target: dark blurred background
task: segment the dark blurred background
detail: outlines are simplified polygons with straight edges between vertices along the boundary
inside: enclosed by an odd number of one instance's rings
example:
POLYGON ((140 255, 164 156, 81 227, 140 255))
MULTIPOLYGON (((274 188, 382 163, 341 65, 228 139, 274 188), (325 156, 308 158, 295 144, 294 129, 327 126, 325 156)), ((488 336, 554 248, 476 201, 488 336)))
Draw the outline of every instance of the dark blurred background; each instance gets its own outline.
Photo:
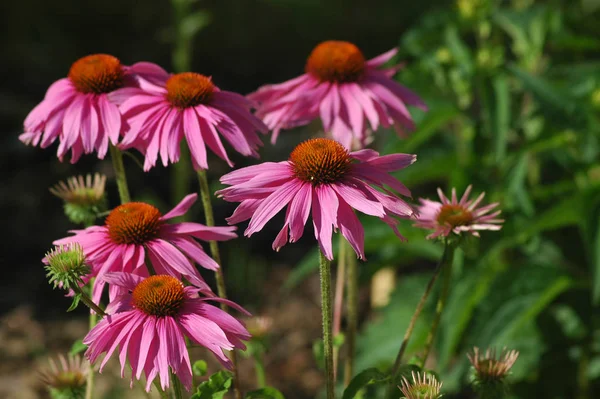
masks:
MULTIPOLYGON (((600 230, 598 226, 600 71, 600 35, 598 1, 390 0, 264 0, 200 1, 189 3, 185 30, 191 32, 191 70, 209 75, 220 88, 246 94, 264 84, 284 81, 302 73, 310 49, 325 39, 354 41, 369 59, 397 45, 400 49, 398 60, 407 64, 397 79, 423 96, 431 110, 426 114, 413 111, 419 129, 407 140, 399 140, 392 132, 382 132, 373 145, 379 152, 417 152, 420 161, 397 176, 418 196, 434 198, 436 186, 464 188, 473 182, 475 192, 488 191, 488 199, 501 201, 507 223, 502 232, 485 234, 472 250, 458 253, 458 273, 432 367, 441 374, 449 397, 468 397, 466 351, 473 345, 507 345, 521 350, 520 368, 515 371, 515 398, 595 398, 598 392, 600 337, 597 328, 600 264, 600 230)), ((55 159, 56 144, 45 150, 26 146, 17 140, 24 119, 54 80, 65 77, 73 61, 92 53, 110 53, 128 65, 145 59, 171 70, 185 62, 174 50, 182 29, 169 1, 5 0, 0 5, 2 64, 0 71, 1 197, 4 236, 0 264, 4 272, 0 285, 0 398, 44 397, 33 372, 47 355, 66 350, 86 332, 86 311, 64 313, 70 302, 47 284, 40 261, 53 242, 75 227, 63 215, 61 201, 48 193, 48 187, 73 175, 98 171, 107 174, 111 206, 118 200, 110 162, 86 155, 75 165, 55 159)), ((291 398, 313 398, 322 384, 312 353, 312 342, 319 337, 318 285, 315 279, 312 233, 308 229, 301 241, 274 253, 270 247, 282 221, 282 216, 250 239, 242 238, 222 245, 230 296, 256 314, 274 319, 270 352, 266 357, 268 381, 291 398)), ((361 266, 361 332, 358 367, 389 367, 411 313, 441 251, 440 244, 424 241, 425 234, 404 223, 402 230, 411 241, 400 245, 385 225, 366 219, 368 264, 361 266), (380 304, 372 303, 373 293, 382 290, 371 278, 382 269, 392 270, 390 280, 398 279, 397 289, 380 304)), ((160 166, 145 174, 128 158, 125 159, 132 197, 154 202, 164 213, 179 201, 172 193, 173 172, 160 166)), ((282 134, 275 148, 266 137, 260 160, 283 160, 300 140, 318 133, 319 123, 282 134)), ((229 170, 226 164, 213 156, 209 173, 213 191, 219 188, 217 178, 229 170)), ((217 224, 223 224, 236 206, 214 198, 217 224)), ((137 391, 121 391, 105 382, 105 397, 136 397, 137 391)), ((244 385, 251 388, 254 380, 251 364, 246 361, 244 385)), ((237 168, 255 162, 235 156, 228 147, 237 168)), ((203 221, 199 203, 192 209, 191 220, 203 221)), ((195 179, 189 179, 189 193, 198 189, 195 179)), ((424 323, 414 340, 424 340, 424 323)))

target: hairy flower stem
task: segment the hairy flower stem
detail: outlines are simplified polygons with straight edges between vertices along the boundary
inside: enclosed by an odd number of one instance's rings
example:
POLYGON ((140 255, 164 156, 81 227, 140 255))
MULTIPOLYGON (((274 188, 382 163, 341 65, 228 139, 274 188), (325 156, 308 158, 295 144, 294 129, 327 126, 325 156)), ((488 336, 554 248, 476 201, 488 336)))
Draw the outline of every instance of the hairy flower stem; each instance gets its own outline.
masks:
POLYGON ((444 264, 447 263, 447 257, 452 255, 447 252, 454 250, 447 244, 445 244, 444 252, 433 274, 426 287, 425 291, 419 301, 410 321, 404 336, 391 373, 392 378, 388 387, 388 398, 396 387, 399 376, 399 371, 403 356, 417 321, 431 292, 436 281, 444 264))
POLYGON ((103 309, 102 309, 92 301, 90 297, 86 294, 78 284, 74 284, 73 287, 73 291, 75 291, 75 293, 80 295, 80 300, 87 306, 99 315, 103 317, 107 315, 106 314, 103 309))
MULTIPOLYGON (((94 386, 95 373, 92 367, 89 372, 87 376, 85 399, 92 399, 94 386)), ((89 319, 89 328, 90 330, 96 325, 97 321, 98 314, 94 312, 90 312, 89 319)), ((93 292, 95 278, 91 278, 89 282, 90 292, 93 292)))
POLYGON ((121 203, 123 204, 131 201, 130 197, 124 165, 123 160, 123 156, 120 150, 111 144, 109 147, 114 171, 118 188, 121 203))
MULTIPOLYGON (((207 174, 205 170, 200 169, 197 173, 200 189, 200 194, 205 214, 206 224, 207 226, 212 227, 215 225, 214 220, 214 216, 211 201, 208 183, 207 174)), ((216 275, 217 290, 219 297, 226 299, 227 298, 225 282, 222 267, 218 245, 216 241, 210 241, 209 243, 212 257, 220 266, 215 273, 216 275)), ((241 399, 241 392, 239 386, 239 380, 237 364, 237 357, 234 349, 230 353, 233 369, 233 376, 234 394, 236 399, 241 399)), ((227 312, 227 306, 221 303, 221 308, 227 312)))
MULTIPOLYGON (((340 233, 339 238, 339 252, 336 279, 333 316, 333 336, 334 338, 340 334, 341 328, 341 323, 343 311, 343 299, 346 270, 346 252, 347 246, 344 238, 340 233)), ((334 377, 334 381, 337 381, 337 374, 339 358, 339 347, 333 347, 333 354, 334 358, 333 363, 334 377)))
POLYGON ((327 399, 334 399, 334 390, 333 355, 332 321, 331 290, 331 280, 330 261, 320 251, 320 262, 319 266, 320 274, 321 301, 322 309, 323 342, 324 346, 324 356, 326 377, 327 399))
POLYGON ((171 376, 171 380, 173 389, 173 395, 175 399, 183 399, 183 396, 181 383, 178 377, 174 374, 172 370, 170 372, 171 376))
POLYGON ((349 243, 345 242, 347 247, 346 256, 348 261, 347 274, 347 329, 346 340, 347 350, 344 374, 344 382, 345 386, 349 385, 354 373, 355 350, 358 325, 358 277, 357 260, 349 246, 349 243))
POLYGON ((445 241, 445 247, 440 266, 439 265, 440 270, 443 275, 443 284, 441 292, 437 302, 435 315, 428 335, 426 339, 424 354, 421 360, 420 366, 424 367, 430 352, 434 338, 440 323, 442 313, 448 297, 452 275, 452 268, 455 246, 445 241))

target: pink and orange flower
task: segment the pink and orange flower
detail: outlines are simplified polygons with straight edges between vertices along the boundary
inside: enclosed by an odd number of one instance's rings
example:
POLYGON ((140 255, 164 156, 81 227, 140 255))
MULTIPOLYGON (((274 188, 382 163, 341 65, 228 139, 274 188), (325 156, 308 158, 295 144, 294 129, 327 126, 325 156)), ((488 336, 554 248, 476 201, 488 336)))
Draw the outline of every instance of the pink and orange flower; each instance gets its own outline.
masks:
POLYGON ((208 169, 206 146, 219 157, 233 167, 222 141, 223 137, 240 155, 258 157, 257 148, 263 144, 256 132, 267 133, 268 129, 261 121, 250 112, 251 103, 245 98, 237 93, 221 90, 212 82, 211 78, 197 73, 188 72, 171 75, 158 66, 154 67, 161 72, 153 82, 144 82, 139 89, 128 89, 128 97, 120 106, 120 110, 129 125, 120 145, 122 149, 135 148, 145 155, 144 170, 146 171, 155 166, 159 156, 164 166, 178 162, 180 157, 180 142, 185 139, 191 152, 194 169, 208 169))
MULTIPOLYGON (((167 220, 184 215, 197 199, 197 194, 189 194, 178 205, 165 215, 152 205, 141 202, 130 202, 117 207, 108 215, 104 226, 94 226, 81 230, 72 230, 75 235, 55 241, 55 246, 76 242, 82 246, 87 260, 92 268, 91 277, 98 277, 98 282, 94 285, 93 300, 98 303, 105 285, 103 277, 107 272, 128 272, 143 276, 148 276, 146 257, 152 264, 156 273, 169 275, 179 278, 184 278, 199 288, 207 295, 212 295, 212 291, 194 266, 194 262, 208 270, 217 270, 219 266, 203 249, 197 240, 208 241, 222 241, 236 238, 235 227, 228 226, 218 227, 210 227, 197 223, 187 222, 168 224, 167 220)), ((118 293, 118 288, 110 286, 110 297, 114 298, 118 293)))
POLYGON ((291 154, 289 160, 277 163, 268 162, 240 169, 222 176, 221 183, 231 186, 216 193, 227 201, 242 202, 228 220, 231 225, 250 219, 245 235, 249 236, 261 230, 269 220, 287 206, 285 224, 273 243, 273 249, 277 250, 288 242, 295 242, 301 238, 311 210, 315 236, 324 255, 329 259, 333 260, 332 235, 337 228, 351 245, 359 258, 364 259, 364 230, 354 211, 378 217, 391 226, 398 237, 402 238, 396 226, 399 218, 410 218, 415 211, 397 193, 410 197, 410 192, 401 182, 389 175, 390 172, 402 169, 414 163, 417 156, 409 154, 395 154, 383 156, 372 150, 350 152, 335 140, 319 138, 306 141, 297 146, 291 154))
POLYGON ((281 129, 286 129, 307 124, 320 117, 325 132, 330 133, 334 139, 350 149, 354 141, 362 148, 368 142, 370 133, 378 130, 379 126, 395 128, 398 133, 414 129, 414 122, 407 108, 407 104, 427 111, 426 105, 417 95, 405 87, 395 82, 392 77, 401 66, 382 68, 398 51, 394 49, 367 61, 360 49, 352 43, 341 41, 325 41, 315 47, 306 62, 305 74, 283 83, 263 86, 247 97, 258 104, 257 113, 273 132, 272 141, 274 144, 281 129))
POLYGON ((71 149, 71 163, 76 163, 83 154, 97 153, 98 158, 103 159, 107 153, 109 142, 116 146, 125 123, 116 105, 127 96, 127 88, 139 87, 139 78, 143 77, 148 81, 155 81, 158 71, 153 63, 142 62, 129 66, 122 65, 118 58, 105 54, 92 54, 77 60, 71 67, 67 78, 60 79, 51 85, 47 91, 44 100, 29 113, 24 123, 24 132, 19 138, 23 143, 46 148, 58 139, 59 143, 57 155, 61 162, 67 153, 71 149))
POLYGON ((447 237, 452 233, 459 235, 466 233, 479 237, 479 231, 484 230, 501 230, 504 220, 498 218, 501 212, 500 210, 489 213, 500 204, 492 203, 478 208, 485 195, 484 191, 474 200, 468 200, 473 186, 469 185, 460 200, 457 199, 456 191, 453 187, 451 199, 447 198, 439 187, 438 194, 441 202, 420 198, 421 204, 418 209, 418 218, 414 226, 434 231, 427 238, 434 238, 440 236, 447 237))
POLYGON ((246 349, 242 340, 248 340, 250 335, 242 323, 218 307, 211 305, 209 301, 224 303, 248 315, 247 311, 230 301, 218 298, 203 298, 198 295, 200 288, 192 286, 185 286, 177 278, 167 275, 154 275, 146 278, 128 273, 107 273, 102 277, 107 283, 118 288, 122 294, 116 297, 106 309, 107 316, 100 321, 84 338, 83 343, 89 346, 85 355, 93 364, 102 353, 107 353, 100 365, 100 372, 119 346, 119 358, 121 365, 121 377, 124 377, 126 363, 131 366, 131 382, 135 379, 140 380, 143 372, 146 378, 146 390, 150 391, 153 380, 158 377, 163 390, 169 388, 170 369, 178 377, 184 387, 189 391, 192 386, 192 371, 185 338, 210 350, 223 365, 230 368, 232 363, 223 352, 235 349, 246 349))

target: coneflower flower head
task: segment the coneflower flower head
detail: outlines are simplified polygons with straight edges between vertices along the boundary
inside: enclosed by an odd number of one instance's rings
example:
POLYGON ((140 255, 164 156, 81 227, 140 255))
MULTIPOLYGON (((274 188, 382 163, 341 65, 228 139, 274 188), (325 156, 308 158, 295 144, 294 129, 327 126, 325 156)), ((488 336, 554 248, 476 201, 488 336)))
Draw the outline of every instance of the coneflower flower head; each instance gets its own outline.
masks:
POLYGON ((403 238, 396 227, 399 222, 396 218, 411 218, 415 210, 402 199, 401 195, 410 196, 410 191, 400 182, 390 175, 391 172, 405 168, 416 161, 416 156, 411 154, 393 154, 382 156, 372 150, 348 151, 342 144, 330 139, 318 138, 302 142, 292 152, 288 160, 277 163, 269 162, 240 169, 222 176, 221 182, 230 186, 215 193, 227 201, 242 202, 227 221, 232 224, 251 219, 244 235, 249 236, 261 230, 269 220, 287 206, 285 223, 272 245, 274 250, 278 250, 288 242, 295 242, 301 238, 311 212, 315 236, 324 255, 329 259, 333 260, 332 233, 338 229, 350 244, 360 259, 365 259, 364 248, 364 230, 354 210, 377 217, 390 226, 399 238, 403 238))
POLYGON ((130 88, 139 86, 138 79, 142 76, 148 81, 153 81, 157 71, 152 64, 142 62, 129 66, 123 65, 118 58, 107 54, 93 54, 81 58, 72 64, 67 77, 54 82, 48 89, 44 99, 29 114, 24 122, 24 132, 19 138, 23 143, 46 148, 58 139, 59 143, 57 155, 61 162, 66 154, 71 150, 71 163, 75 163, 84 154, 96 153, 99 159, 104 159, 110 143, 117 145, 122 128, 125 124, 117 107, 118 103, 128 98, 130 88))
MULTIPOLYGON (((73 242, 80 242, 92 268, 91 276, 99 278, 94 285, 92 298, 94 302, 99 303, 105 282, 102 276, 109 272, 127 272, 145 276, 149 275, 145 259, 149 259, 157 274, 171 275, 179 279, 183 278, 202 289, 203 293, 211 295, 212 291, 193 264, 215 271, 220 266, 204 250, 199 241, 221 241, 235 238, 235 226, 211 227, 192 222, 168 223, 170 219, 183 215, 188 211, 197 199, 197 194, 189 194, 175 208, 163 215, 156 207, 144 202, 131 202, 120 205, 113 209, 106 218, 103 226, 91 226, 85 229, 72 231, 75 235, 55 241, 57 245, 73 242)), ((112 301, 119 289, 110 286, 109 295, 112 301)))
POLYGON ((170 384, 170 371, 176 375, 187 390, 192 389, 192 370, 185 337, 193 343, 201 345, 210 350, 224 366, 231 368, 231 361, 223 352, 246 348, 242 341, 250 339, 250 335, 241 322, 210 302, 224 303, 249 315, 246 311, 233 302, 220 298, 199 296, 200 287, 185 286, 181 281, 170 275, 154 275, 146 278, 127 273, 108 273, 103 277, 110 285, 120 287, 120 293, 106 308, 107 317, 103 318, 88 334, 82 342, 89 346, 85 355, 93 364, 102 353, 107 353, 100 365, 100 372, 114 352, 118 349, 122 378, 127 366, 131 367, 131 380, 140 379, 143 373, 146 377, 146 390, 149 391, 154 379, 158 378, 163 389, 167 389, 170 384))
POLYGON ((510 370, 519 356, 519 352, 515 350, 507 350, 505 347, 498 355, 495 349, 489 347, 483 354, 478 347, 474 347, 471 353, 468 353, 467 356, 472 365, 471 376, 471 382, 475 390, 486 399, 500 399, 504 397, 508 390, 508 385, 505 378, 510 374, 510 370))
POLYGON ((86 258, 84 254, 83 249, 79 243, 75 242, 62 245, 60 245, 48 252, 43 260, 49 281, 55 288, 58 287, 68 290, 80 285, 84 285, 83 277, 90 273, 90 269, 86 262, 86 258))
POLYGON ((61 181, 57 184, 49 189, 51 193, 64 201, 64 210, 66 215, 72 223, 88 225, 93 224, 99 214, 107 210, 107 203, 105 193, 106 176, 96 173, 93 177, 90 173, 84 177, 80 175, 71 177, 65 181, 61 181))
POLYGON ((234 166, 225 149, 223 139, 231 145, 235 151, 245 156, 258 157, 258 148, 262 143, 257 132, 267 133, 268 129, 259 119, 250 112, 251 102, 239 94, 219 89, 208 76, 192 72, 186 72, 172 75, 158 67, 154 67, 162 72, 151 82, 145 82, 140 78, 141 88, 129 90, 132 96, 122 103, 119 109, 129 124, 120 145, 121 149, 136 148, 145 155, 144 170, 148 170, 156 165, 159 155, 164 166, 178 162, 180 157, 180 141, 185 140, 190 150, 193 165, 195 169, 208 169, 207 148, 231 166, 234 166))
POLYGON ((426 110, 428 109, 418 96, 392 79, 399 66, 383 67, 397 52, 396 48, 367 61, 361 50, 351 42, 330 40, 319 44, 313 49, 306 62, 303 75, 279 84, 265 85, 247 97, 257 103, 257 115, 262 118, 269 128, 273 130, 272 142, 275 142, 281 129, 286 129, 307 124, 315 119, 320 118, 325 132, 331 133, 331 137, 349 149, 353 144, 363 148, 370 139, 371 133, 377 131, 380 126, 387 127, 393 126, 399 133, 414 129, 414 123, 406 105, 410 105, 426 110))
POLYGON ((418 209, 418 218, 414 226, 434 231, 426 237, 430 239, 440 236, 447 237, 453 233, 459 236, 463 234, 471 234, 479 238, 479 231, 484 230, 491 230, 496 231, 501 229, 504 220, 498 218, 501 212, 500 210, 491 211, 500 204, 494 203, 479 207, 486 193, 482 192, 475 200, 469 199, 472 187, 470 184, 459 201, 456 191, 453 187, 451 198, 446 197, 440 188, 438 188, 438 195, 441 202, 420 198, 421 204, 418 209))
POLYGON ((47 388, 50 394, 53 399, 80 399, 84 398, 87 375, 90 371, 90 364, 79 356, 67 356, 59 355, 57 359, 49 359, 49 365, 46 369, 39 371, 39 376, 42 382, 47 388))
POLYGON ((412 383, 406 377, 402 377, 401 385, 399 388, 403 394, 403 399, 437 399, 441 397, 440 391, 442 386, 442 382, 439 382, 432 374, 417 372, 411 372, 412 378, 412 383))

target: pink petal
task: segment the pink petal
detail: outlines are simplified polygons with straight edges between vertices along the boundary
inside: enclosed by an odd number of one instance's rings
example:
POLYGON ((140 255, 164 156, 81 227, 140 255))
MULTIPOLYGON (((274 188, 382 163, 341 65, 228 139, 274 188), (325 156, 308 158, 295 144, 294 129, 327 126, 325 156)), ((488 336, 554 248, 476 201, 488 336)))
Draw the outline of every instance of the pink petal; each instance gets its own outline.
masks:
POLYGON ((197 200, 197 194, 193 193, 188 195, 181 200, 171 211, 164 215, 159 219, 166 220, 181 216, 185 214, 197 200))

